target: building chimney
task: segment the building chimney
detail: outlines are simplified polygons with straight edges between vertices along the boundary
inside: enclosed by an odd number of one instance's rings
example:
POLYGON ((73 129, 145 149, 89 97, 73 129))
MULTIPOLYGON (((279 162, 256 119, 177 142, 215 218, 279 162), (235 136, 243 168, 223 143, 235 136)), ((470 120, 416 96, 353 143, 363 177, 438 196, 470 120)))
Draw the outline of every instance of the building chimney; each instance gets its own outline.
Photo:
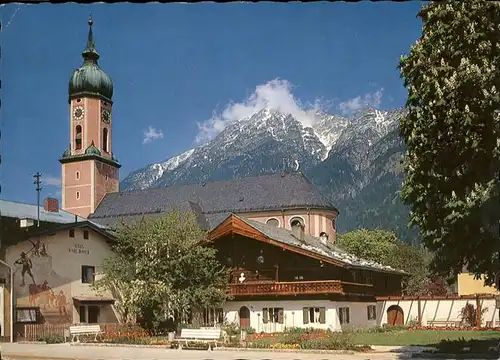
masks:
POLYGON ((48 212, 58 212, 59 210, 59 203, 57 199, 53 198, 46 198, 44 201, 44 210, 48 212))
POLYGON ((304 239, 304 235, 305 231, 304 227, 300 224, 295 224, 297 225, 292 226, 292 232, 293 236, 297 238, 298 240, 303 241, 304 239))

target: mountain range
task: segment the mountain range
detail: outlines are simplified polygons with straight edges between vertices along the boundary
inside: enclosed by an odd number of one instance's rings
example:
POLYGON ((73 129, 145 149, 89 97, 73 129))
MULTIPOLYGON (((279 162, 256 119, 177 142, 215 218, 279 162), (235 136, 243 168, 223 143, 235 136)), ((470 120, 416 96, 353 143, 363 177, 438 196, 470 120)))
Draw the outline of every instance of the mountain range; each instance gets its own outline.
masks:
POLYGON ((311 113, 312 125, 305 125, 294 116, 272 109, 264 109, 251 116, 229 123, 221 133, 211 141, 159 163, 146 166, 129 174, 121 183, 121 190, 132 190, 246 177, 286 171, 302 171, 341 212, 337 222, 339 233, 359 228, 382 228, 395 231, 403 241, 415 243, 417 238, 417 232, 407 227, 409 210, 401 201, 399 196, 404 175, 400 160, 405 148, 398 129, 399 121, 405 114, 404 108, 385 111, 367 107, 350 116, 333 115, 322 112, 311 113))

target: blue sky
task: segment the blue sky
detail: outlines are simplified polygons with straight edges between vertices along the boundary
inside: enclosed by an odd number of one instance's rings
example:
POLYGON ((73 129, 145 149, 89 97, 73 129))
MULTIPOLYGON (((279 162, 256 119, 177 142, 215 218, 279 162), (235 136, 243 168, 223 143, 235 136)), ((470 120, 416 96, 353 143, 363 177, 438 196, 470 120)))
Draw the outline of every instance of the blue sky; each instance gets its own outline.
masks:
POLYGON ((407 95, 396 67, 401 54, 406 53, 420 35, 421 25, 416 16, 421 3, 371 3, 318 3, 144 4, 118 4, 8 5, 0 7, 3 30, 0 36, 2 51, 2 105, 1 109, 2 135, 1 198, 33 203, 37 200, 32 174, 38 170, 43 174, 44 188, 41 197, 58 194, 61 169, 58 159, 69 144, 68 82, 72 71, 82 64, 81 53, 85 46, 88 15, 92 13, 97 50, 102 55, 98 63, 114 80, 113 149, 123 165, 121 172, 122 179, 130 172, 151 163, 162 161, 214 136, 229 121, 239 114, 262 103, 294 102, 302 107, 321 99, 321 104, 328 104, 330 113, 348 112, 364 104, 372 104, 384 109, 402 106, 407 95), (150 141, 144 141, 148 130, 150 135, 150 141), (228 108, 230 102, 240 104, 228 108))

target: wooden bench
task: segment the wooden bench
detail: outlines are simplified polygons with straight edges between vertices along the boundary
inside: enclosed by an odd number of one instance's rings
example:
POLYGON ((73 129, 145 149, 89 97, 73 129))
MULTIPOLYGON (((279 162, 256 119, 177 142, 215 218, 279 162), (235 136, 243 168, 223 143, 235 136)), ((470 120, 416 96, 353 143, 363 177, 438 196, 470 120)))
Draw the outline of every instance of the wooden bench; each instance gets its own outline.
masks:
MULTIPOLYGON (((209 329, 182 329, 181 331, 180 340, 185 342, 185 346, 188 347, 188 341, 193 341, 208 342, 209 344, 208 350, 211 350, 211 346, 210 342, 214 342, 217 347, 217 342, 220 338, 221 334, 221 329, 213 328, 209 329)), ((180 341, 179 343, 179 349, 183 349, 180 341)))
POLYGON ((81 324, 79 325, 74 325, 69 327, 69 334, 71 338, 72 343, 73 342, 75 338, 79 341, 79 336, 84 335, 94 335, 94 341, 96 341, 98 336, 102 333, 101 330, 100 325, 93 325, 81 324))
POLYGON ((444 327, 448 326, 453 327, 459 327, 460 325, 460 321, 450 320, 430 320, 426 322, 429 326, 444 327))

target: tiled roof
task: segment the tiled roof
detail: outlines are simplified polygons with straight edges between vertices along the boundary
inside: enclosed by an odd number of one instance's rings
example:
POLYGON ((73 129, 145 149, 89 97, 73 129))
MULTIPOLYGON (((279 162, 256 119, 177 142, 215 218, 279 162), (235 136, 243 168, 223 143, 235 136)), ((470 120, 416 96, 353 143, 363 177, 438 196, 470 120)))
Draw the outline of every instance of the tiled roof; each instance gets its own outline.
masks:
POLYGON ((58 224, 56 227, 45 229, 36 230, 26 235, 31 237, 51 234, 62 231, 71 229, 80 228, 89 228, 104 236, 107 241, 111 241, 115 240, 115 235, 113 231, 104 226, 100 224, 86 220, 82 221, 62 224, 58 224))
POLYGON ((304 235, 304 239, 301 240, 294 236, 291 231, 286 229, 272 226, 256 221, 233 215, 266 236, 274 240, 300 249, 309 251, 347 264, 355 268, 372 270, 383 272, 405 274, 405 272, 400 270, 371 261, 359 258, 346 252, 346 251, 330 243, 323 244, 320 239, 308 235, 304 235))
MULTIPOLYGON (((0 200, 0 215, 4 217, 9 217, 19 219, 28 219, 37 220, 37 206, 35 205, 3 200, 0 200)), ((52 223, 60 223, 62 224, 75 222, 75 215, 71 213, 61 210, 57 212, 51 212, 45 211, 44 207, 40 205, 40 221, 52 223)), ((86 219, 77 216, 76 221, 85 221, 86 219)))
MULTIPOLYGON (((198 214, 210 215, 235 213, 306 207, 328 209, 338 211, 302 173, 287 173, 244 178, 224 181, 218 181, 199 184, 179 185, 168 187, 107 194, 93 214, 88 218, 104 224, 117 223, 109 218, 123 218, 136 217, 149 214, 165 213, 174 209, 185 210, 193 210, 198 214)), ((213 220, 217 222, 217 217, 212 217, 212 221, 209 221, 209 228, 213 228, 213 220)))

